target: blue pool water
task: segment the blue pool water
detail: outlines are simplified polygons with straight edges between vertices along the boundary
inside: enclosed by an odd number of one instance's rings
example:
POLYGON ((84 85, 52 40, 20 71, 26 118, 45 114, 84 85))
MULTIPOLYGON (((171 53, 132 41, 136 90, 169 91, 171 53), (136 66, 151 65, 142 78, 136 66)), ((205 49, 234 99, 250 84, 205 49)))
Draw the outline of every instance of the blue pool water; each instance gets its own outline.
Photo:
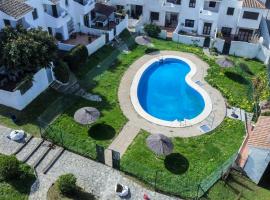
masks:
POLYGON ((145 70, 139 82, 138 89, 138 99, 143 109, 149 114, 159 119, 168 121, 172 121, 176 120, 182 121, 185 119, 190 119, 194 118, 200 114, 203 110, 205 106, 204 100, 201 94, 187 84, 185 80, 186 75, 190 72, 190 68, 188 64, 178 59, 172 58, 167 58, 161 62, 156 62, 152 64, 145 70))

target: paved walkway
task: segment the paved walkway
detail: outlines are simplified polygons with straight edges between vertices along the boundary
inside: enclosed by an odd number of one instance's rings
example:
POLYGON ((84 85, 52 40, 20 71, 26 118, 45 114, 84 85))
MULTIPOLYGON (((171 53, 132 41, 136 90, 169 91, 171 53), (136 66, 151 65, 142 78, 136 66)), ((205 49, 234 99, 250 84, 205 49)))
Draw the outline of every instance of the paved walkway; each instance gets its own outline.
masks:
MULTIPOLYGON (((37 172, 38 178, 34 184, 31 189, 31 193, 29 197, 30 200, 46 200, 47 192, 50 187, 57 179, 61 175, 67 173, 73 173, 77 178, 77 184, 85 190, 85 191, 93 193, 98 199, 103 200, 119 200, 120 198, 114 194, 114 190, 115 184, 120 183, 129 186, 130 190, 130 196, 128 199, 138 200, 142 200, 144 193, 148 194, 151 200, 172 200, 177 198, 172 197, 161 194, 150 190, 145 188, 133 180, 127 177, 122 173, 107 166, 96 162, 73 153, 68 151, 64 151, 64 152, 45 176, 39 168, 37 168, 37 172)), ((15 150, 22 144, 6 139, 11 129, 1 126, 0 127, 0 153, 7 154, 9 155, 15 152, 15 150)), ((40 138, 35 138, 31 140, 40 140, 40 138)))
MULTIPOLYGON (((153 54, 149 54, 142 57, 133 63, 126 72, 122 78, 118 92, 118 97, 121 109, 132 125, 137 127, 138 130, 142 129, 154 134, 157 133, 161 133, 166 135, 170 137, 186 137, 197 136, 205 133, 200 131, 199 127, 203 125, 209 126, 211 130, 215 129, 224 119, 226 115, 226 108, 224 99, 219 91, 214 88, 207 83, 204 78, 207 74, 208 64, 203 61, 199 58, 193 54, 173 51, 162 51, 158 52, 154 52, 153 54), (177 56, 184 57, 190 60, 197 66, 197 70, 196 74, 191 78, 195 82, 199 81, 201 86, 209 95, 212 101, 212 111, 206 119, 199 123, 195 125, 187 127, 177 128, 166 127, 154 124, 150 122, 138 115, 133 106, 130 99, 130 90, 133 79, 139 68, 148 61, 157 57, 164 56, 167 55, 173 55, 177 56)), ((125 135, 122 137, 128 137, 129 132, 121 135, 125 135)), ((132 134, 131 138, 134 136, 132 134)))

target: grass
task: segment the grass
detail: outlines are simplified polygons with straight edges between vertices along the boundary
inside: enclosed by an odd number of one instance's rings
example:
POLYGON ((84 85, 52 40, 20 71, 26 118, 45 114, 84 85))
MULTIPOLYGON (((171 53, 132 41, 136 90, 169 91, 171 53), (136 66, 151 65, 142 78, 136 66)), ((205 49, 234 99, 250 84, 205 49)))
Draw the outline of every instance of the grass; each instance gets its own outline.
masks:
POLYGON ((158 159, 155 155, 146 145, 145 141, 149 134, 144 131, 140 133, 129 147, 127 151, 124 155, 121 161, 121 169, 154 186, 156 173, 158 170, 157 183, 157 188, 163 191, 183 196, 192 197, 196 195, 198 184, 216 170, 238 150, 242 142, 245 130, 243 122, 226 118, 222 124, 215 130, 208 134, 196 137, 188 138, 173 138, 174 150, 173 154, 163 159, 158 159))
MULTIPOLYGON (((99 103, 92 102, 81 99, 74 104, 61 115, 55 121, 51 126, 55 131, 48 136, 54 141, 61 144, 63 142, 64 147, 79 153, 92 158, 96 157, 95 143, 107 147, 117 135, 127 121, 119 106, 117 93, 120 81, 123 74, 133 62, 151 50, 144 46, 131 45, 133 50, 128 54, 122 53, 117 49, 107 46, 103 47, 96 53, 89 57, 87 62, 77 73, 81 83, 84 87, 89 88, 90 92, 101 96, 103 101, 99 103), (74 111, 84 106, 93 106, 100 110, 101 114, 101 118, 96 123, 103 124, 112 130, 114 137, 100 136, 99 138, 93 137, 89 132, 90 126, 83 126, 76 123, 73 119, 74 111)), ((204 60, 209 63, 210 67, 209 73, 207 80, 216 87, 221 90, 231 104, 243 108, 251 108, 253 103, 248 101, 246 96, 239 98, 237 91, 242 94, 246 94, 249 90, 247 86, 239 84, 234 80, 227 78, 224 74, 223 70, 216 65, 215 61, 205 56, 201 48, 180 44, 170 41, 156 39, 152 39, 155 50, 173 50, 185 52, 191 52, 197 55, 204 60)), ((265 70, 265 66, 256 61, 248 61, 238 58, 234 58, 236 63, 241 61, 246 62, 254 74, 265 70)), ((124 41, 130 41, 130 35, 125 31, 122 37, 124 41)), ((101 135, 105 135, 103 131, 99 131, 101 135)))
POLYGON ((95 200, 96 198, 91 194, 84 191, 80 188, 78 188, 78 189, 74 195, 68 197, 61 194, 56 185, 57 184, 53 184, 49 189, 47 193, 47 200, 95 200))
POLYGON ((0 199, 3 200, 27 200, 30 192, 31 187, 35 180, 35 178, 34 174, 32 170, 29 166, 25 164, 21 164, 20 167, 24 169, 23 170, 25 173, 25 175, 21 177, 19 177, 13 180, 5 181, 1 181, 0 179, 0 199))
POLYGON ((2 105, 0 105, 0 124, 16 129, 22 129, 36 136, 39 136, 40 132, 38 126, 37 118, 41 113, 47 109, 47 108, 60 94, 55 91, 51 89, 48 89, 40 95, 24 109, 21 111, 16 110, 2 105), (15 124, 10 118, 12 114, 16 116, 18 120, 19 121, 15 124))
POLYGON ((270 195, 270 191, 258 186, 249 179, 246 177, 235 171, 233 171, 225 182, 221 180, 216 183, 208 192, 205 196, 205 199, 214 200, 218 199, 221 200, 236 200, 234 199, 243 200, 269 200, 270 195))

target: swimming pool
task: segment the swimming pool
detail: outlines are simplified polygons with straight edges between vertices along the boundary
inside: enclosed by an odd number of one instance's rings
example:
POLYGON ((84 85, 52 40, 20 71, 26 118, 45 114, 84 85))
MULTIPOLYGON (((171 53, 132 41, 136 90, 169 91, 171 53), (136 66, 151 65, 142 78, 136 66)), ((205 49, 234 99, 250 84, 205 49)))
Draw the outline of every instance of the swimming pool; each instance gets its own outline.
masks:
POLYGON ((135 76, 131 88, 131 100, 135 109, 138 113, 149 121, 161 125, 175 127, 180 127, 192 125, 200 122, 206 118, 210 114, 212 107, 211 99, 204 89, 203 89, 197 84, 192 81, 191 78, 196 72, 196 67, 190 60, 176 56, 166 56, 151 60, 141 67, 135 76))

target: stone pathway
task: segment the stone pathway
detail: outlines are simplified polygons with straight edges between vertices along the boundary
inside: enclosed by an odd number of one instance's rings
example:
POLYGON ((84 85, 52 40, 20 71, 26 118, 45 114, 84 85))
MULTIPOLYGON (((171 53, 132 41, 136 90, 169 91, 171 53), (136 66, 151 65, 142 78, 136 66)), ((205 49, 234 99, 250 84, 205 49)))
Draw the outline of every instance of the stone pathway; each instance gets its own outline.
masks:
MULTIPOLYGON (((130 190, 130 197, 127 199, 136 200, 143 199, 143 194, 147 194, 152 200, 175 200, 179 198, 167 196, 145 188, 119 171, 115 170, 110 167, 67 151, 65 151, 50 169, 47 174, 43 174, 42 170, 57 151, 59 147, 55 147, 57 148, 50 150, 49 154, 41 162, 36 169, 37 179, 31 189, 29 200, 46 200, 47 192, 50 187, 57 179, 61 175, 67 173, 73 173, 77 178, 77 184, 84 189, 84 190, 93 194, 100 200, 118 200, 122 199, 115 195, 114 188, 117 183, 120 183, 129 186, 130 190)), ((23 144, 6 139, 11 129, 1 126, 0 127, 0 153, 7 154, 9 155, 15 152, 18 147, 23 144)), ((33 148, 32 142, 36 143, 42 139, 39 138, 33 138, 25 148, 18 154, 20 158, 33 148)), ((36 158, 45 150, 47 141, 45 141, 43 146, 40 147, 41 149, 37 151, 36 158)), ((33 164, 34 157, 28 160, 28 164, 33 164)))

